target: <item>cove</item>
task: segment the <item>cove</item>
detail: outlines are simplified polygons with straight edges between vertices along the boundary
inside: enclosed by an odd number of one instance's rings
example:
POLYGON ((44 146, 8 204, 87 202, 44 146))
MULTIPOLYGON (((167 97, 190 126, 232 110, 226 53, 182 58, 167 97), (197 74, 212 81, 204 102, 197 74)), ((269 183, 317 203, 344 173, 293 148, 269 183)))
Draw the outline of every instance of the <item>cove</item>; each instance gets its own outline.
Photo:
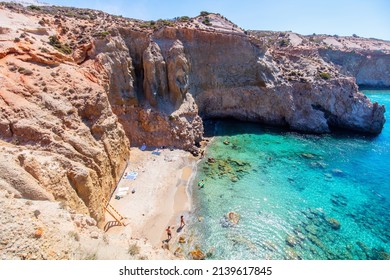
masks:
MULTIPOLYGON (((381 134, 375 137, 358 134, 337 132, 326 135, 308 135, 255 124, 232 121, 215 121, 208 126, 215 136, 199 166, 192 191, 194 203, 190 234, 192 242, 208 253, 208 259, 389 259, 390 247, 390 173, 387 169, 390 165, 390 130, 388 121, 381 134), (237 225, 231 224, 225 216, 232 211, 240 215, 240 219, 237 225), (205 179, 205 187, 199 190, 196 186, 197 181, 205 179)), ((364 90, 371 100, 390 108, 390 91, 364 90)), ((386 119, 390 119, 389 109, 386 113, 386 119)))

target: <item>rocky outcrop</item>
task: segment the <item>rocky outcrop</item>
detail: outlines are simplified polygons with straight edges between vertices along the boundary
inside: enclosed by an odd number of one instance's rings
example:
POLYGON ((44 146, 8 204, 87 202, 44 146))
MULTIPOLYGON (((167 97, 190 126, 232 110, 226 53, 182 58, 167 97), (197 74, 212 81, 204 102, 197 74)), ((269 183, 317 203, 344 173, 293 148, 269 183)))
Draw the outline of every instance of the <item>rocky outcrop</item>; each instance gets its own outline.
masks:
POLYGON ((126 164, 129 152, 129 142, 117 117, 112 111, 106 90, 100 83, 99 69, 87 63, 84 67, 80 67, 67 56, 53 49, 45 42, 49 42, 48 33, 40 35, 25 33, 17 43, 13 42, 20 27, 16 24, 7 35, 7 39, 1 49, 2 57, 0 64, 0 77, 3 87, 0 93, 0 133, 1 159, 0 186, 19 197, 40 200, 53 200, 62 201, 77 212, 90 215, 100 223, 104 221, 102 209, 102 197, 109 198, 126 164), (9 51, 12 45, 14 51, 9 51))
POLYGON ((185 55, 184 51, 184 47, 180 40, 176 40, 171 48, 169 49, 167 58, 168 74, 169 72, 168 78, 170 98, 170 102, 176 106, 181 104, 187 93, 189 88, 189 76, 190 68, 189 63, 185 55))
POLYGON ((161 53, 160 47, 154 42, 151 42, 147 49, 144 51, 143 58, 144 79, 143 84, 145 97, 152 106, 156 107, 159 98, 160 104, 166 97, 168 93, 167 70, 166 63, 161 53))
POLYGON ((379 50, 377 51, 371 51, 367 50, 363 51, 359 50, 342 50, 322 49, 318 51, 322 57, 327 61, 331 62, 340 67, 341 72, 356 78, 356 83, 360 86, 378 88, 390 88, 390 54, 379 50))

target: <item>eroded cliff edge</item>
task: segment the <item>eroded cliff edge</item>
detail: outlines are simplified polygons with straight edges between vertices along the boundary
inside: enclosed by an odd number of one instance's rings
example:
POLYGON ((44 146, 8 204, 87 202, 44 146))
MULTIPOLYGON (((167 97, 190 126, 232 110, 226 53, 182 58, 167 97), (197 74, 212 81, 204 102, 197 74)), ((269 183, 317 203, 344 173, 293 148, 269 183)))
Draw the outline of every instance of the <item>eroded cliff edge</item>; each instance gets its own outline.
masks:
MULTIPOLYGON (((242 120, 284 126, 304 132, 326 133, 335 128, 343 128, 375 134, 380 133, 384 123, 384 107, 372 102, 359 91, 351 71, 341 68, 329 54, 316 47, 269 44, 256 34, 248 34, 220 15, 205 15, 192 19, 182 18, 171 21, 145 22, 113 16, 98 11, 55 7, 22 7, 17 5, 1 4, 0 39, 0 155, 0 188, 5 189, 14 197, 36 200, 60 201, 69 209, 93 217, 101 226, 104 222, 101 198, 109 198, 126 164, 130 145, 174 146, 196 153, 203 134, 202 118, 218 118, 231 117, 242 120)), ((386 79, 375 76, 386 85, 386 79)))

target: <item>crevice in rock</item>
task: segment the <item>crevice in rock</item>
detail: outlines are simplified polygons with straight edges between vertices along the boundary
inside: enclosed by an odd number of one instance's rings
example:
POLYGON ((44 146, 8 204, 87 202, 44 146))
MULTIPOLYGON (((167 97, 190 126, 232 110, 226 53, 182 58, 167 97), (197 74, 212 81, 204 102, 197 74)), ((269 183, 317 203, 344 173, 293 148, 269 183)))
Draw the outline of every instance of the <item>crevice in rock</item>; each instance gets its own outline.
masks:
POLYGON ((321 111, 323 113, 327 123, 328 127, 330 128, 334 126, 337 126, 337 117, 328 110, 326 109, 322 106, 318 104, 312 104, 311 106, 313 110, 321 111))

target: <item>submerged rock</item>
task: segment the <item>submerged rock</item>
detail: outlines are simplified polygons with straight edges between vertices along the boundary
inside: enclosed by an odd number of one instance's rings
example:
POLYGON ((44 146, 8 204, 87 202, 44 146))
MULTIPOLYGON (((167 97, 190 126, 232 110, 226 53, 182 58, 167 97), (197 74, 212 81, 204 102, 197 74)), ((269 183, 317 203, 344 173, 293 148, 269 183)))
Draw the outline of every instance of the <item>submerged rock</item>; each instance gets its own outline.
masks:
POLYGON ((286 254, 285 257, 286 260, 298 260, 302 259, 294 249, 290 247, 287 247, 285 251, 286 254))
POLYGON ((179 258, 183 258, 184 256, 182 252, 183 252, 182 248, 178 247, 177 248, 174 252, 174 256, 178 257, 179 258))
POLYGON ((214 255, 215 251, 215 247, 211 247, 211 249, 210 247, 206 254, 206 257, 209 258, 210 258, 214 255))
POLYGON ((376 248, 372 249, 372 259, 379 260, 390 260, 390 254, 382 249, 374 249, 376 248))
POLYGON ((297 237, 293 235, 289 235, 286 237, 286 241, 287 245, 291 246, 292 247, 293 247, 299 243, 299 239, 295 238, 297 237))
POLYGON ((222 226, 223 227, 231 227, 237 225, 240 219, 240 215, 232 211, 232 212, 227 213, 221 220, 220 222, 222 226))
POLYGON ((198 248, 197 248, 194 250, 189 252, 189 253, 191 256, 193 260, 204 260, 206 257, 204 253, 198 248))
POLYGON ((310 153, 302 153, 301 155, 302 157, 307 159, 311 159, 315 158, 315 155, 314 155, 310 153))
POLYGON ((333 205, 338 206, 346 206, 347 204, 347 199, 344 195, 340 194, 332 194, 332 195, 331 199, 330 199, 333 205))
POLYGON ((317 231, 318 227, 313 224, 310 224, 306 226, 305 229, 307 232, 315 236, 316 234, 317 236, 317 231))
POLYGON ((310 234, 309 233, 308 238, 313 244, 317 246, 323 250, 325 249, 325 247, 323 243, 322 243, 320 239, 319 239, 314 235, 310 234))
POLYGON ((270 240, 266 240, 263 244, 263 248, 264 246, 267 250, 272 251, 277 251, 278 249, 277 245, 271 241, 270 240))
POLYGON ((185 238, 182 236, 180 236, 178 242, 179 243, 181 244, 186 243, 185 238))
POLYGON ((337 230, 341 229, 339 228, 341 227, 340 222, 333 218, 328 218, 327 221, 329 225, 330 225, 332 229, 337 230))
POLYGON ((341 176, 339 177, 344 176, 344 172, 340 169, 332 169, 332 174, 336 176, 341 176))
POLYGON ((229 212, 227 215, 228 220, 232 223, 236 225, 236 223, 237 225, 240 219, 240 215, 234 212, 229 212))

